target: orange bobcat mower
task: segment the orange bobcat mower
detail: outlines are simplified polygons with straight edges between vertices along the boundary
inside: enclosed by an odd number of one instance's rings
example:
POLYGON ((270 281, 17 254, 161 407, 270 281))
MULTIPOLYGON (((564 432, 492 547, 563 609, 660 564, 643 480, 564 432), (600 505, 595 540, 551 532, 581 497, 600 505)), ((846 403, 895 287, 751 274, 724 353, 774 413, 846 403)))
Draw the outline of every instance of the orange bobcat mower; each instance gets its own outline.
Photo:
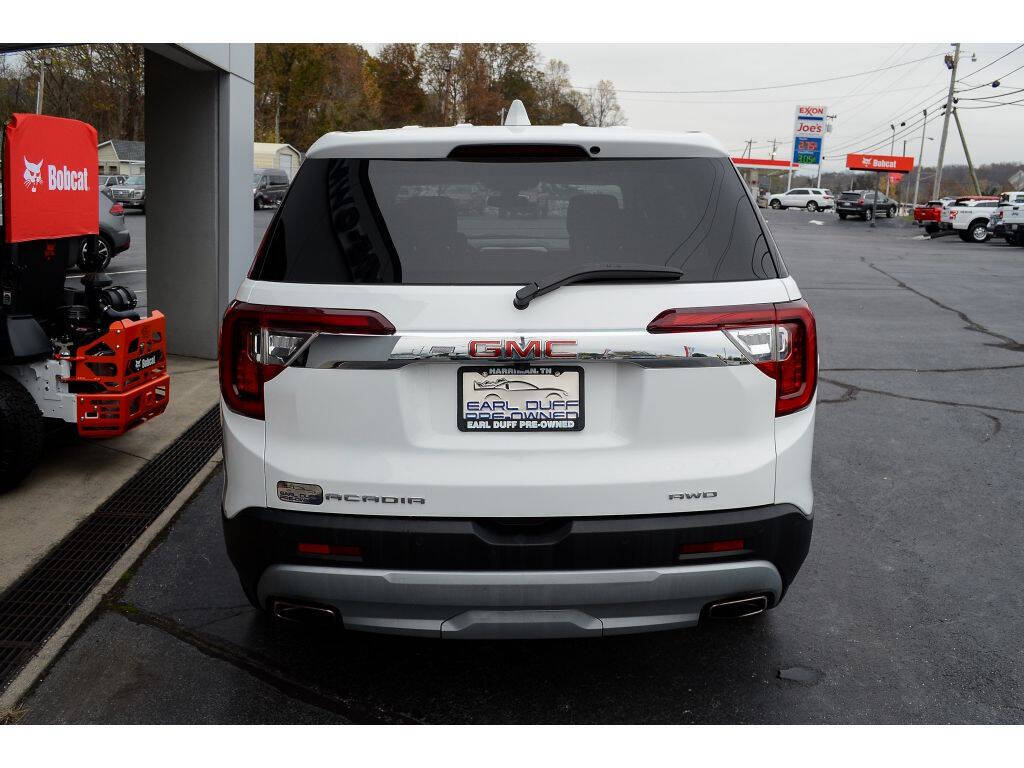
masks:
POLYGON ((97 137, 94 127, 78 121, 39 115, 15 114, 3 132, 3 212, 0 251, 0 490, 11 487, 24 477, 40 457, 47 418, 76 423, 79 435, 88 438, 112 438, 162 413, 168 404, 169 378, 166 369, 166 323, 158 310, 143 319, 136 310, 137 298, 129 288, 115 285, 100 270, 104 261, 98 250, 97 137), (65 287, 65 267, 72 252, 84 274, 80 287, 65 287))

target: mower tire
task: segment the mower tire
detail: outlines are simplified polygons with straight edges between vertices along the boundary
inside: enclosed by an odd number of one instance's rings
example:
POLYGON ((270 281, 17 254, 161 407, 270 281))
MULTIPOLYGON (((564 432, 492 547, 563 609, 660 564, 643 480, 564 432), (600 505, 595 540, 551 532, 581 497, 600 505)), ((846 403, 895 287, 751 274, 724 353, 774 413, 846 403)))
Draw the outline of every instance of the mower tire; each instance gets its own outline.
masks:
POLYGON ((14 379, 0 373, 0 492, 14 487, 29 473, 41 455, 44 438, 44 420, 31 395, 14 379))

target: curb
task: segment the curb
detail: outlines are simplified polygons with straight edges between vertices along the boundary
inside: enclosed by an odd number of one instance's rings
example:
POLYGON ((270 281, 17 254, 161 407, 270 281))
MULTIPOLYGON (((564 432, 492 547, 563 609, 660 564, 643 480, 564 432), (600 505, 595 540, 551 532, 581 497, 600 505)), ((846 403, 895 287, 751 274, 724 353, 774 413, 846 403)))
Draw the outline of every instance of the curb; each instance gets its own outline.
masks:
POLYGON ((214 455, 191 479, 170 503, 119 559, 93 588, 70 616, 10 683, 0 696, 0 709, 15 708, 18 703, 29 691, 59 654, 70 639, 122 577, 145 552, 153 541, 173 519, 220 464, 223 458, 222 449, 218 449, 214 455))

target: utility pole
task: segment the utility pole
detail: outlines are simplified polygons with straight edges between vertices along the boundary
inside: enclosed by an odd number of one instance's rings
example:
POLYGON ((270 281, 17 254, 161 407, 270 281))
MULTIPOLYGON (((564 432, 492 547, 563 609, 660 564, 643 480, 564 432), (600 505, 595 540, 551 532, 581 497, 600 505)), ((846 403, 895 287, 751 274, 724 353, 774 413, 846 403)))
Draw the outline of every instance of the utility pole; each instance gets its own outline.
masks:
POLYGON ((923 152, 927 119, 927 109, 923 109, 923 115, 922 130, 919 154, 917 164, 917 171, 915 183, 913 202, 913 206, 916 207, 918 200, 919 188, 922 170, 923 152))
POLYGON ((275 121, 274 128, 275 143, 280 143, 280 96, 278 93, 276 96, 275 121))
POLYGON ((45 73, 45 68, 49 61, 50 60, 44 58, 39 61, 39 73, 36 98, 36 103, 35 114, 42 114, 45 73))
POLYGON ((819 153, 819 159, 816 187, 821 187, 822 165, 822 161, 824 158, 824 144, 826 136, 831 132, 831 121, 836 119, 837 115, 826 115, 825 125, 826 125, 825 133, 822 137, 819 153))
POLYGON ((982 195, 981 190, 972 160, 970 155, 962 125, 955 106, 953 112, 954 119, 956 123, 960 137, 965 154, 969 170, 977 195, 982 195))
POLYGON ((945 109, 943 126, 933 188, 932 199, 938 199, 939 194, 950 115, 952 111, 955 81, 960 52, 960 43, 954 43, 954 52, 951 57, 947 54, 945 61, 950 70, 950 81, 945 109))

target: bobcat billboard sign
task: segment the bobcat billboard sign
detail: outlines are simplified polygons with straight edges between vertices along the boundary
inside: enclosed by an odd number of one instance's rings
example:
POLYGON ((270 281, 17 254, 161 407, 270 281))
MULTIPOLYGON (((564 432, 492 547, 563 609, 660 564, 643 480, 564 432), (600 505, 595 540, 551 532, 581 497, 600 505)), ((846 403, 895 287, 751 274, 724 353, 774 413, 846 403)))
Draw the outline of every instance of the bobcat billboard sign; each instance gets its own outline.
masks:
POLYGON ((98 230, 99 200, 96 172, 98 167, 97 132, 91 125, 75 120, 30 114, 15 114, 5 127, 3 150, 3 206, 4 240, 9 243, 97 234, 98 230))
POLYGON ((892 173, 907 173, 913 170, 914 157, 879 155, 857 154, 847 154, 847 169, 858 171, 870 171, 892 173))

